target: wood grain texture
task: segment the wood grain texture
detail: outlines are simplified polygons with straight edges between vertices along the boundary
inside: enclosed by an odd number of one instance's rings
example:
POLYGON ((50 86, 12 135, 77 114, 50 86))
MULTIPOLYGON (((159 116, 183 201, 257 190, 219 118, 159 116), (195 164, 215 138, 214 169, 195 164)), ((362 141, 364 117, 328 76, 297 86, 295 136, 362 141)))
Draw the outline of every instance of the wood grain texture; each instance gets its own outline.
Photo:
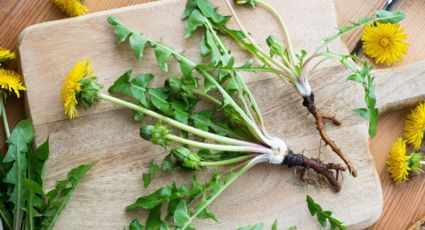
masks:
MULTIPOLYGON (((395 111, 381 116, 378 129, 378 136, 371 140, 370 148, 372 153, 380 175, 384 193, 385 204, 382 216, 374 226, 374 229, 405 229, 409 224, 425 214, 425 202, 422 193, 413 191, 422 191, 424 186, 423 177, 414 180, 405 185, 400 185, 396 186, 389 178, 385 170, 385 158, 390 147, 397 137, 401 135, 404 116, 408 110, 395 111)), ((0 45, 1 46, 15 50, 16 44, 17 36, 24 27, 44 21, 66 18, 64 14, 59 11, 47 0, 1 0, 0 5, 0 45)), ((404 28, 408 31, 412 46, 417 43, 423 44, 424 40, 425 32, 423 28, 423 15, 424 9, 422 0, 410 0, 406 1, 401 1, 404 10, 408 12, 408 17, 403 23, 404 28)), ((368 4, 373 4, 383 1, 345 0, 335 0, 339 25, 345 25, 347 20, 355 20, 364 15, 371 13, 375 6, 369 7, 364 12, 357 10, 364 7, 368 4)), ((85 0, 85 3, 90 6, 90 11, 94 12, 132 4, 146 2, 146 0, 85 0)), ((23 101, 15 99, 9 102, 8 109, 9 119, 14 123, 24 117, 23 101)), ((425 53, 425 46, 419 45, 414 49, 410 48, 405 60, 412 62, 423 60, 423 56, 425 53)), ((353 47, 357 41, 358 34, 349 34, 344 39, 347 43, 347 47, 353 47)), ((376 4, 376 6, 383 5, 383 3, 376 4)))
MULTIPOLYGON (((417 177, 405 184, 397 185, 394 184, 386 171, 386 157, 391 146, 398 137, 402 136, 404 120, 411 108, 407 108, 386 113, 379 118, 378 135, 370 141, 370 146, 381 181, 384 197, 384 207, 383 212, 379 220, 369 229, 406 229, 417 220, 425 216, 425 200, 423 193, 425 186, 423 182, 424 176, 417 177)), ((425 2, 421 0, 411 0, 407 1, 398 1, 393 10, 401 10, 407 14, 407 18, 400 23, 408 35, 408 41, 410 45, 407 55, 405 55, 404 60, 399 66, 406 65, 425 59, 425 46, 424 42, 425 32, 424 24, 419 22, 424 22, 425 2)), ((363 14, 358 9, 370 4, 375 5, 369 9, 383 5, 382 1, 372 1, 354 0, 350 1, 340 0, 335 0, 339 24, 344 24, 348 18, 354 20, 363 14)), ((346 43, 348 47, 354 47, 360 34, 347 36, 343 39, 346 43)), ((377 68, 386 68, 384 65, 377 68)))

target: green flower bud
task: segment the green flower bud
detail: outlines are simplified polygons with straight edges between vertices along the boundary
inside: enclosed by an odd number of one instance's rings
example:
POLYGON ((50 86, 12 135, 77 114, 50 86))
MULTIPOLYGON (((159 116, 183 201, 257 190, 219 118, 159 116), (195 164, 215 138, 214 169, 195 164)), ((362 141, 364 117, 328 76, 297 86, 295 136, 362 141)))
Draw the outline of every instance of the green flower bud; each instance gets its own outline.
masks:
POLYGON ((234 108, 234 107, 229 104, 225 104, 221 109, 224 115, 225 115, 229 118, 232 123, 237 124, 243 124, 243 120, 244 121, 240 115, 234 108))
POLYGON ((96 81, 96 77, 92 76, 90 77, 83 78, 80 82, 81 87, 81 91, 75 96, 78 98, 79 104, 80 102, 85 109, 86 109, 99 100, 98 96, 98 92, 103 86, 96 81))
POLYGON ((409 166, 412 172, 417 173, 423 172, 421 168, 422 166, 420 162, 423 160, 423 157, 421 153, 414 153, 410 154, 408 162, 409 162, 409 166))
POLYGON ((257 3, 257 1, 255 0, 235 0, 235 3, 239 5, 248 5, 252 7, 253 8, 255 8, 257 3))
POLYGON ((201 158, 195 153, 186 148, 178 146, 171 151, 171 152, 174 157, 180 162, 181 162, 181 166, 184 168, 195 170, 199 170, 201 166, 201 158))
POLYGON ((266 40, 266 42, 270 49, 270 56, 272 57, 276 55, 281 56, 283 56, 285 53, 284 47, 282 43, 278 41, 276 37, 272 36, 269 36, 266 40))
POLYGON ((142 125, 140 128, 140 135, 143 139, 148 140, 155 144, 161 145, 161 146, 165 147, 171 142, 165 137, 170 133, 167 127, 159 124, 154 125, 156 126, 148 125, 142 125))
MULTIPOLYGON (((183 82, 181 79, 173 77, 167 79, 164 84, 165 88, 167 91, 167 93, 173 97, 177 97, 187 100, 185 99, 193 97, 193 92, 189 89, 191 88, 185 85, 186 84, 192 84, 192 82, 183 82)), ((196 88, 196 86, 192 87, 195 88, 196 88)))

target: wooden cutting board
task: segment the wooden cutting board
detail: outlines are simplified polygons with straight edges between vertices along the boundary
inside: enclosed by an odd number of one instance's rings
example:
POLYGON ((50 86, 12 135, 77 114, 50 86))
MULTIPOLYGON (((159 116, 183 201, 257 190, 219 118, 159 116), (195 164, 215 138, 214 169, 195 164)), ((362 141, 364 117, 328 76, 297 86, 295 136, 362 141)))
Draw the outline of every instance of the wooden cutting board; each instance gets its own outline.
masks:
MULTIPOLYGON (((160 177, 147 189, 143 189, 141 179, 151 159, 161 159, 168 152, 137 137, 140 123, 132 122, 133 112, 103 103, 81 114, 79 119, 70 121, 64 116, 60 96, 60 89, 64 77, 76 61, 86 58, 92 59, 98 79, 107 87, 121 74, 131 67, 137 72, 153 72, 156 76, 156 84, 161 84, 166 76, 156 66, 153 52, 149 49, 140 63, 136 63, 128 45, 119 45, 106 21, 106 17, 112 15, 120 16, 123 22, 150 37, 159 38, 179 50, 185 50, 185 54, 195 61, 199 61, 198 37, 183 39, 184 24, 179 19, 186 0, 168 0, 97 13, 77 18, 45 23, 28 28, 20 35, 19 48, 22 70, 27 88, 27 112, 35 124, 37 145, 50 135, 51 153, 46 172, 47 188, 51 187, 72 168, 83 163, 97 163, 77 190, 56 226, 57 229, 120 229, 136 217, 145 220, 146 212, 126 213, 123 209, 138 197, 149 192, 173 179, 183 182, 188 181, 191 175, 178 173, 160 177)), ((320 227, 308 213, 305 201, 306 194, 310 194, 325 207, 330 209, 352 229, 359 229, 369 226, 379 217, 383 204, 380 184, 369 153, 366 122, 353 113, 352 109, 363 105, 361 87, 344 79, 348 72, 339 67, 332 67, 332 63, 317 72, 311 78, 311 83, 316 93, 318 106, 323 112, 336 114, 344 122, 341 127, 326 127, 329 133, 345 152, 349 154, 360 175, 356 179, 346 174, 342 182, 342 191, 336 195, 326 186, 319 187, 303 184, 294 170, 277 166, 259 165, 235 182, 210 208, 221 218, 221 224, 205 221, 195 223, 199 229, 235 229, 240 226, 262 222, 269 226, 277 218, 281 229, 295 225, 302 229, 315 229, 320 227)), ((284 139, 295 152, 302 152, 309 156, 318 156, 319 150, 324 161, 339 161, 327 147, 320 148, 320 139, 315 129, 313 117, 307 115, 299 97, 293 89, 279 80, 266 75, 247 76, 250 86, 264 114, 267 126, 271 133, 284 139)), ((274 0, 270 3, 275 5, 286 20, 297 50, 302 48, 311 50, 337 26, 332 3, 328 0, 274 0)), ((388 109, 414 102, 423 97, 425 89, 417 84, 425 70, 425 64, 420 63, 406 68, 376 73, 378 102, 381 108, 388 109)), ((263 40, 270 34, 280 35, 280 30, 264 10, 237 9, 240 16, 257 39, 263 40)), ((245 53, 230 43, 240 63, 247 58, 245 53)), ((347 52, 341 42, 337 40, 331 48, 339 52, 347 52)), ((222 12, 226 12, 222 0, 215 2, 222 12)), ((176 66, 171 65, 171 73, 176 72, 176 66)))

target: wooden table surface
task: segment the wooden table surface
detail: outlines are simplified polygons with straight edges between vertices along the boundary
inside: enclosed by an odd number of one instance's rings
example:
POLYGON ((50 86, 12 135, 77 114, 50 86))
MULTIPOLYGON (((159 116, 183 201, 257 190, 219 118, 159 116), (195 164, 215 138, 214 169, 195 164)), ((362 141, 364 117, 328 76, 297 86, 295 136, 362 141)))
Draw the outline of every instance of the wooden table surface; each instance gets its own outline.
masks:
MULTIPOLYGON (((403 121, 410 108, 381 115, 378 128, 378 135, 370 143, 370 148, 375 161, 378 173, 381 179, 384 196, 384 209, 379 221, 369 229, 405 229, 418 219, 425 216, 425 183, 423 183, 424 176, 419 176, 404 184, 395 185, 386 172, 385 159, 391 145, 402 133, 403 121)), ((16 39, 21 30, 30 25, 46 21, 59 19, 67 17, 58 10, 47 0, 0 0, 0 47, 16 50, 16 39)), ((401 10, 407 14, 407 18, 401 23, 407 32, 410 45, 408 52, 403 61, 402 65, 425 60, 425 11, 425 0, 404 0, 396 3, 393 9, 401 10)), ((340 25, 346 25, 348 20, 355 20, 362 16, 371 15, 374 10, 384 7, 385 0, 372 0, 368 1, 360 0, 334 0, 340 25)), ((91 12, 100 11, 129 5, 147 2, 148 0, 84 0, 91 12)), ((16 122, 25 117, 24 100, 12 99, 8 104, 8 115, 13 127, 16 122)), ((349 49, 353 49, 359 38, 360 32, 349 35, 343 39, 349 49)), ((17 68, 17 64, 12 64, 11 68, 17 68)), ((3 140, 1 146, 5 146, 3 140)), ((376 68, 386 68, 380 66, 376 68)))

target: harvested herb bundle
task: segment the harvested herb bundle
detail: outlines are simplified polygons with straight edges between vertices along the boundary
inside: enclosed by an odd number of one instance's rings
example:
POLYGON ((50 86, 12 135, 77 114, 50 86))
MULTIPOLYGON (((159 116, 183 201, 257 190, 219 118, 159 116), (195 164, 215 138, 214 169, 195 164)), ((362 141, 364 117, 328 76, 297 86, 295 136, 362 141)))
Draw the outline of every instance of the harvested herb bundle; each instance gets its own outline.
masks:
MULTIPOLYGON (((127 208, 128 210, 143 209, 150 210, 145 226, 149 229, 168 228, 193 229, 192 223, 195 218, 218 220, 208 207, 222 192, 240 176, 258 163, 280 164, 289 167, 300 167, 305 172, 310 169, 325 178, 337 193, 342 188, 337 179, 338 173, 345 170, 342 166, 332 163, 327 164, 291 151, 282 139, 273 136, 267 132, 260 110, 251 92, 238 72, 233 69, 234 58, 228 53, 216 53, 218 62, 231 68, 218 70, 204 65, 197 65, 181 53, 162 43, 138 33, 127 27, 116 17, 109 17, 108 21, 113 27, 119 42, 129 41, 137 59, 141 58, 147 45, 154 49, 157 62, 161 70, 168 71, 168 58, 174 58, 180 66, 181 76, 168 78, 162 87, 150 87, 150 83, 154 77, 151 73, 133 76, 131 69, 119 77, 109 89, 109 93, 121 95, 122 98, 100 93, 102 86, 94 75, 89 60, 78 62, 66 78, 62 90, 65 113, 72 119, 78 116, 77 104, 87 108, 101 100, 136 111, 135 120, 139 121, 146 116, 156 120, 155 124, 141 124, 140 131, 141 137, 163 147, 173 146, 169 154, 160 166, 152 162, 150 171, 144 175, 144 185, 148 186, 152 177, 160 170, 169 170, 177 167, 195 171, 212 166, 235 166, 229 171, 215 173, 208 182, 200 183, 195 176, 191 184, 178 186, 174 183, 163 187, 148 195, 141 197, 127 208), (210 105, 208 109, 199 106, 201 101, 210 105), (166 207, 166 215, 161 214, 166 207), (218 96, 211 92, 219 92, 218 96)), ((138 222, 133 222, 133 226, 138 226, 138 222)), ((221 42, 216 35, 216 42, 221 42)))
POLYGON ((400 12, 390 12, 383 10, 377 10, 375 18, 362 18, 357 22, 351 22, 351 26, 339 27, 337 33, 325 39, 310 56, 304 49, 298 55, 293 48, 289 33, 282 18, 272 6, 263 0, 235 0, 236 4, 254 7, 261 6, 271 13, 277 20, 282 29, 285 40, 285 45, 279 41, 272 35, 267 38, 266 42, 269 48, 268 53, 262 49, 245 28, 235 12, 229 0, 225 0, 233 18, 241 30, 233 30, 226 25, 231 16, 224 16, 219 14, 208 0, 188 0, 182 19, 187 20, 187 24, 184 37, 188 37, 199 28, 204 28, 204 35, 201 40, 201 54, 204 58, 211 57, 211 64, 206 66, 223 70, 231 68, 236 72, 244 71, 257 72, 270 72, 293 86, 303 99, 302 103, 314 117, 316 121, 316 126, 323 141, 342 159, 353 176, 357 176, 357 172, 347 155, 338 147, 325 131, 324 120, 330 120, 336 125, 342 125, 333 115, 322 114, 316 106, 312 88, 309 83, 308 78, 317 66, 327 59, 339 59, 342 65, 354 71, 347 79, 360 83, 364 87, 366 108, 357 108, 353 110, 369 122, 369 135, 372 137, 376 135, 377 122, 379 113, 376 107, 376 98, 374 92, 374 80, 371 74, 371 67, 367 61, 363 61, 355 56, 335 53, 327 48, 328 44, 340 37, 360 27, 377 22, 384 23, 397 23, 406 16, 400 12), (218 57, 222 53, 226 53, 226 47, 220 41, 218 34, 226 35, 232 39, 261 62, 262 66, 255 66, 251 62, 239 67, 230 66, 226 63, 220 63, 218 57), (310 64, 317 58, 322 58, 311 69, 310 64))

